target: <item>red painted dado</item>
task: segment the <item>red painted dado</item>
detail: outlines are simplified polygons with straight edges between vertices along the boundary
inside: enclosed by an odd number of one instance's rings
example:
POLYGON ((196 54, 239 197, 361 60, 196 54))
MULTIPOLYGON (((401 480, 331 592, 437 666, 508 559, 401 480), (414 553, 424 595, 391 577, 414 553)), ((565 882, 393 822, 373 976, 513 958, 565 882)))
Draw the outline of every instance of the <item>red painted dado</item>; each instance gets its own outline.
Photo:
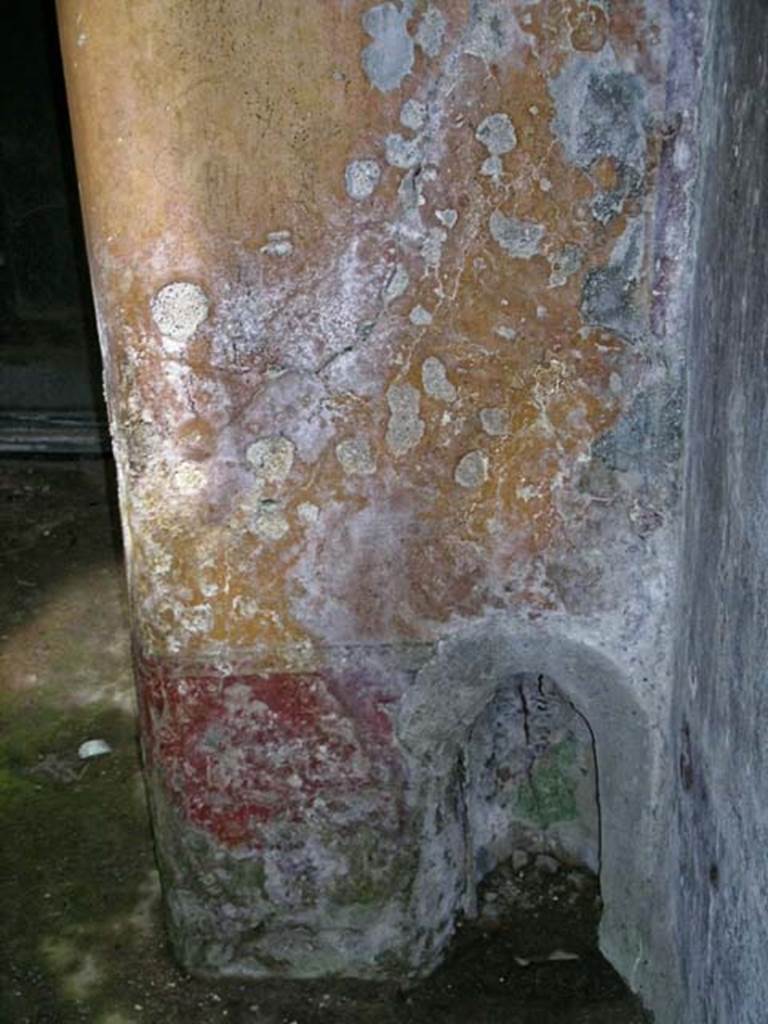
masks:
POLYGON ((228 847, 263 848, 265 827, 329 819, 339 828, 374 819, 387 831, 399 829, 402 815, 402 774, 387 706, 393 699, 355 678, 318 673, 228 674, 202 669, 194 671, 168 658, 137 658, 144 752, 148 770, 161 780, 170 801, 189 823, 208 832, 228 847))

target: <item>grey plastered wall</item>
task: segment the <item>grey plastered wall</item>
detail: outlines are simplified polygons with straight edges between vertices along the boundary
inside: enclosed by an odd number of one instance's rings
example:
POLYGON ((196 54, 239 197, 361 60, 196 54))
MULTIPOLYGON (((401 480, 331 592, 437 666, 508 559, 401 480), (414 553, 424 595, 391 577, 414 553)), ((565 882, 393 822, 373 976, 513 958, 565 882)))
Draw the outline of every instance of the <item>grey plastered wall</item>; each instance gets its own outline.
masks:
POLYGON ((768 338, 768 5, 762 0, 721 0, 713 4, 706 42, 706 82, 702 105, 702 154, 699 238, 688 363, 689 381, 684 532, 674 725, 677 746, 679 849, 679 879, 674 880, 686 1003, 683 1024, 763 1024, 768 1018, 768 742, 768 338))

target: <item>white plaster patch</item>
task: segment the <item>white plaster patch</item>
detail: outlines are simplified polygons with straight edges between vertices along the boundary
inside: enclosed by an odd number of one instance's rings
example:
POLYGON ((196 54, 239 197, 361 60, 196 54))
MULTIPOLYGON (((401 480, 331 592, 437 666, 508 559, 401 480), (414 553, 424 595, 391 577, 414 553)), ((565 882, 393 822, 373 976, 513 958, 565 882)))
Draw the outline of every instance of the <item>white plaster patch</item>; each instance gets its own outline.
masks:
POLYGON ((295 452, 295 446, 290 440, 279 435, 259 438, 249 446, 246 452, 246 459, 259 478, 269 483, 282 483, 289 475, 293 464, 295 452))
POLYGON ((464 455, 457 464, 454 473, 455 482, 466 489, 477 489, 487 481, 489 474, 489 459, 487 453, 481 450, 473 450, 464 455))
POLYGON ((437 357, 429 357, 423 362, 421 372, 422 382, 425 392, 431 397, 449 403, 453 402, 456 398, 457 394, 455 386, 448 379, 444 365, 437 357))
POLYGON ((336 456, 345 473, 352 475, 369 475, 375 473, 376 465, 368 441, 361 439, 347 439, 336 445, 336 456))
POLYGON ((391 413, 387 429, 386 444, 391 453, 396 456, 401 456, 419 443, 424 433, 425 425, 419 416, 420 406, 420 393, 410 384, 395 384, 390 386, 387 393, 387 401, 391 413))
POLYGON ((350 161, 345 170, 345 186, 348 194, 354 201, 361 201, 370 197, 377 187, 381 176, 381 170, 378 163, 372 159, 350 161))
POLYGON ((191 338, 203 322, 207 319, 209 312, 209 303, 206 294, 198 285, 191 282, 173 282, 160 289, 153 298, 150 305, 152 317, 163 337, 175 342, 182 342, 191 338))

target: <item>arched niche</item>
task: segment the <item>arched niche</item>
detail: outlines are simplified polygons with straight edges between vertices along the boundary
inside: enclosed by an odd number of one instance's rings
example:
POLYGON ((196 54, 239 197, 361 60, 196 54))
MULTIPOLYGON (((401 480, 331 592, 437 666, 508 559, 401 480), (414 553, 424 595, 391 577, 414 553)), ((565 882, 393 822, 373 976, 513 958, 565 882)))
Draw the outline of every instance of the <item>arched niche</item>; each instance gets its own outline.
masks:
POLYGON ((493 701, 520 677, 531 676, 550 679, 587 724, 593 738, 599 800, 599 874, 604 907, 599 936, 603 952, 630 982, 642 975, 654 942, 654 869, 659 856, 657 818, 652 798, 660 754, 659 738, 651 734, 648 716, 633 693, 631 676, 595 647, 553 630, 498 621, 487 621, 442 640, 434 657, 419 670, 399 709, 398 735, 410 767, 411 799, 423 808, 420 861, 412 893, 412 910, 418 921, 422 961, 437 961, 452 931, 457 912, 473 912, 478 874, 495 867, 492 856, 478 871, 476 846, 471 837, 466 775, 467 753, 473 729, 493 701))

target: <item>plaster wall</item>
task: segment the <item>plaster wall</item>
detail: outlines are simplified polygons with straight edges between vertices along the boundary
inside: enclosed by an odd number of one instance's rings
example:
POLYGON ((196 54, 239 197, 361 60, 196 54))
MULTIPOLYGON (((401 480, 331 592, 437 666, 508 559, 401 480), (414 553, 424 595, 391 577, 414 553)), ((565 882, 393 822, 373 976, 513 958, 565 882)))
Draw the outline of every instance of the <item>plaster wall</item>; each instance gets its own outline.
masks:
MULTIPOLYGON (((599 838, 583 858, 599 858, 605 910, 601 940, 607 955, 650 1002, 672 1004, 677 981, 671 920, 657 909, 668 897, 673 788, 669 741, 683 382, 697 114, 697 9, 690 3, 476 0, 281 4, 60 0, 59 15, 121 493, 145 756, 171 929, 178 954, 191 969, 220 974, 413 974, 434 967, 478 879, 478 833, 490 834, 465 783, 476 722, 505 715, 503 695, 519 676, 550 678, 592 732, 599 782, 599 838)), ((499 836, 484 845, 487 869, 505 845, 499 836)))
POLYGON ((702 164, 697 271, 691 299, 694 313, 688 356, 690 397, 686 432, 685 529, 681 566, 680 627, 674 708, 680 839, 678 870, 673 875, 687 1002, 679 1018, 692 1024, 755 1024, 765 1020, 768 991, 765 963, 768 929, 764 908, 768 879, 765 851, 768 838, 766 715, 768 521, 766 517, 768 325, 766 238, 768 234, 768 8, 761 2, 713 3, 706 44, 706 89, 702 102, 702 164))

